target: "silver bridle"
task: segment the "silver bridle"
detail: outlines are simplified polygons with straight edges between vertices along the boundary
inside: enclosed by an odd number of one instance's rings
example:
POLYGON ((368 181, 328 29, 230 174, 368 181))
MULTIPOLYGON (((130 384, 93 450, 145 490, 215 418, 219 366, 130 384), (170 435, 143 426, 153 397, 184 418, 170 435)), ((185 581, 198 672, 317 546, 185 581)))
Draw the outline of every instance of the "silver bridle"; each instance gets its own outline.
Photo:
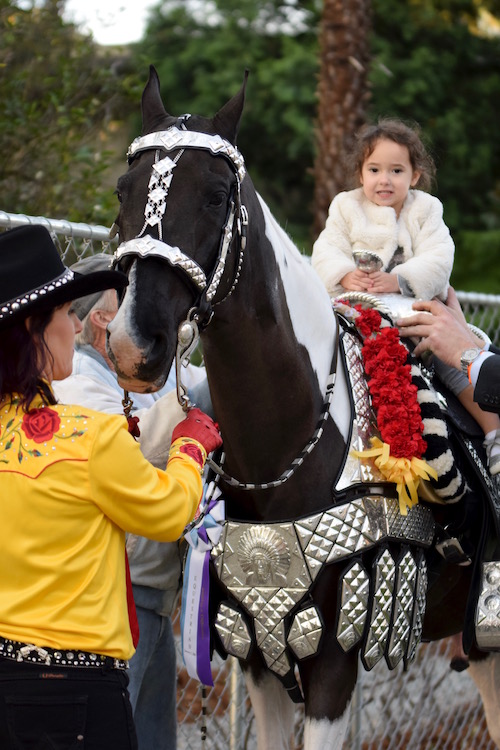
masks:
POLYGON ((120 244, 115 253, 115 265, 125 256, 132 255, 144 258, 153 256, 161 258, 187 275, 198 291, 203 292, 207 301, 211 303, 215 296, 224 270, 228 252, 233 236, 233 229, 236 217, 236 232, 240 239, 241 249, 245 247, 248 216, 246 209, 241 203, 241 185, 246 173, 243 157, 233 144, 220 136, 186 130, 174 125, 167 130, 152 133, 136 138, 129 147, 127 154, 129 162, 138 154, 147 150, 156 150, 156 155, 149 183, 148 198, 144 210, 145 219, 143 227, 136 238, 120 244), (162 239, 162 221, 167 205, 167 197, 174 170, 186 148, 205 150, 216 156, 224 156, 234 168, 236 179, 235 196, 231 198, 227 217, 223 230, 217 262, 209 280, 201 267, 178 247, 173 246, 162 239), (148 229, 156 226, 160 239, 155 239, 148 234, 144 236, 148 229), (173 150, 180 150, 172 160, 168 155, 161 159, 159 154, 163 151, 169 152, 173 150))
POLYGON ((127 256, 142 258, 154 257, 159 258, 188 277, 197 295, 197 301, 179 327, 176 353, 177 393, 180 404, 187 410, 190 405, 186 387, 181 383, 181 365, 187 362, 199 339, 199 327, 208 325, 213 313, 213 306, 219 304, 232 294, 239 278, 246 242, 248 223, 248 213, 241 201, 241 185, 246 173, 244 159, 236 147, 222 136, 187 130, 185 124, 190 116, 185 115, 178 119, 178 123, 163 131, 154 132, 137 138, 130 145, 127 154, 129 164, 140 152, 152 150, 156 152, 148 187, 148 196, 144 211, 144 225, 136 238, 120 244, 114 255, 114 265, 127 256), (186 149, 199 149, 227 159, 233 168, 235 175, 235 186, 230 198, 225 224, 222 229, 218 255, 214 269, 208 276, 202 268, 179 247, 170 245, 162 237, 162 222, 167 206, 167 197, 176 166, 186 149), (214 302, 225 267, 229 250, 236 230, 239 254, 231 288, 222 299, 214 302), (149 233, 155 226, 159 237, 155 239, 149 233), (174 150, 179 151, 173 159, 167 154, 174 150), (166 156, 160 157, 164 151, 166 156))

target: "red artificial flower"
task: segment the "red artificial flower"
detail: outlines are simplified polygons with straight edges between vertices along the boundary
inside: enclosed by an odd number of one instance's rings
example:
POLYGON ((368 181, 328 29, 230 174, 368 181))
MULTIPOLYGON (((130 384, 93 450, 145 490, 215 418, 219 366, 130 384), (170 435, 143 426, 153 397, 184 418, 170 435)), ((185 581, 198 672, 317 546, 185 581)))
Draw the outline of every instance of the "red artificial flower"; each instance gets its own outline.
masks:
POLYGON ((57 412, 47 407, 37 408, 32 409, 23 416, 22 429, 28 438, 37 443, 42 443, 52 439, 53 435, 59 430, 61 420, 57 412))
POLYGON ((361 335, 365 338, 369 337, 374 331, 379 329, 381 322, 381 316, 379 312, 371 308, 363 309, 360 305, 356 305, 355 309, 360 313, 360 317, 357 321, 357 325, 361 335))
POLYGON ((422 436, 423 426, 420 407, 417 398, 417 388, 411 378, 411 367, 407 364, 408 354, 407 350, 401 342, 397 328, 387 326, 381 327, 382 318, 377 311, 356 306, 358 313, 356 324, 365 341, 362 350, 365 371, 368 377, 368 386, 377 420, 377 426, 382 440, 389 445, 391 455, 397 458, 421 458, 427 446, 422 436))

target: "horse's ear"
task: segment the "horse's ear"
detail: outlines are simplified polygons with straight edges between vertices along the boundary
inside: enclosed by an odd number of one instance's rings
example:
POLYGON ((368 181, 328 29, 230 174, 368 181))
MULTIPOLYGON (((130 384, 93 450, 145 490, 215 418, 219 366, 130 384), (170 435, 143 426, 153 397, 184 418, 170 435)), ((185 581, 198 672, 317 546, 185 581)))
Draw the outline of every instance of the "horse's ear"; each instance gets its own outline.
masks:
POLYGON ((142 135, 152 132, 168 115, 165 109, 161 98, 159 77, 154 66, 150 65, 148 81, 144 89, 142 96, 142 135))
POLYGON ((213 119, 213 124, 216 131, 235 146, 245 99, 245 93, 249 71, 245 69, 244 79, 243 83, 238 93, 229 100, 216 114, 213 119))

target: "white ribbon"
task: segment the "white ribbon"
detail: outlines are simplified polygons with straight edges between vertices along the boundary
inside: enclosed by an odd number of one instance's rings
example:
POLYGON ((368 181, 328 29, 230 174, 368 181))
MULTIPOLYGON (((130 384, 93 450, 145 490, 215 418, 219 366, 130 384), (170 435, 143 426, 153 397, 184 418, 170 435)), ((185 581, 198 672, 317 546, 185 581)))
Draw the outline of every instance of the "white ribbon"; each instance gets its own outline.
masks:
POLYGON ((207 503, 205 512, 195 526, 184 535, 189 546, 184 576, 181 615, 181 641, 183 661, 190 676, 199 680, 202 684, 213 686, 210 662, 210 624, 208 620, 209 580, 209 567, 210 551, 219 541, 225 521, 225 502, 217 499, 221 493, 217 487, 211 500, 207 503))

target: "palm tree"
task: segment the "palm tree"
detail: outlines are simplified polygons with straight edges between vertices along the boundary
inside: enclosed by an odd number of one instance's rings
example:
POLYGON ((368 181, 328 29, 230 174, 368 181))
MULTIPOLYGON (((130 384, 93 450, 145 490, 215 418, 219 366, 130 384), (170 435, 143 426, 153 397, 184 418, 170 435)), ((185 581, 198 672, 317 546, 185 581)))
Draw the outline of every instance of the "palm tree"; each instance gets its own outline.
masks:
POLYGON ((370 59, 369 34, 371 27, 371 0, 324 0, 320 32, 320 69, 318 87, 318 115, 316 129, 316 155, 314 167, 315 182, 313 232, 315 239, 324 226, 331 200, 340 191, 349 187, 349 175, 346 168, 345 155, 355 132, 364 122, 369 92, 367 78, 370 59))

